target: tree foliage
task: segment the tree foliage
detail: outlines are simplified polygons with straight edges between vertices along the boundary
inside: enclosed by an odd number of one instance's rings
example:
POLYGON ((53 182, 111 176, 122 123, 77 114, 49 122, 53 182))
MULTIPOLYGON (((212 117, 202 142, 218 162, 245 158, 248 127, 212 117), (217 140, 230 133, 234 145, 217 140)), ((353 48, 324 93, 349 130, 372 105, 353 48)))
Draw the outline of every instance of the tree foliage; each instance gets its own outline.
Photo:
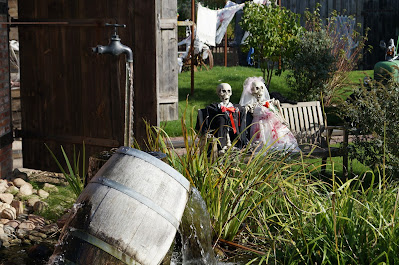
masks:
MULTIPOLYGON (((296 50, 298 38, 302 28, 299 23, 299 15, 292 12, 284 7, 278 7, 274 4, 270 5, 261 5, 251 2, 247 2, 244 8, 244 14, 241 23, 242 28, 250 34, 245 42, 246 49, 254 48, 254 59, 259 65, 263 73, 263 76, 266 81, 266 85, 269 86, 273 74, 273 70, 279 65, 280 59, 284 62, 294 54, 296 50)), ((280 72, 283 70, 285 65, 283 64, 280 72)))

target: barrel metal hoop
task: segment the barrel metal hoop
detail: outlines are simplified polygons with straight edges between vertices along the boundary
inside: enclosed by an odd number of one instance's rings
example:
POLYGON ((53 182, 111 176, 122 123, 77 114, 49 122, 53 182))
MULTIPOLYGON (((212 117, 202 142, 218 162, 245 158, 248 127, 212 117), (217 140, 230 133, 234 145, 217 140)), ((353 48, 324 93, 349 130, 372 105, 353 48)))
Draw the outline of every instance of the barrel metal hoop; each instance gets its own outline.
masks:
POLYGON ((101 177, 99 177, 94 179, 88 184, 93 183, 98 183, 102 185, 110 187, 123 193, 132 198, 145 205, 160 215, 170 223, 177 229, 179 228, 179 221, 169 212, 161 207, 152 200, 145 196, 122 184, 113 180, 107 178, 101 177))
POLYGON ((121 261, 125 263, 125 264, 134 265, 141 265, 131 257, 119 250, 115 247, 100 239, 82 230, 77 229, 73 228, 70 228, 70 233, 71 235, 80 239, 100 249, 121 261))
POLYGON ((119 148, 116 152, 119 153, 136 157, 141 159, 155 166, 163 171, 172 177, 188 191, 190 190, 190 182, 181 174, 176 170, 170 166, 159 159, 156 158, 142 151, 132 148, 123 146, 119 148))

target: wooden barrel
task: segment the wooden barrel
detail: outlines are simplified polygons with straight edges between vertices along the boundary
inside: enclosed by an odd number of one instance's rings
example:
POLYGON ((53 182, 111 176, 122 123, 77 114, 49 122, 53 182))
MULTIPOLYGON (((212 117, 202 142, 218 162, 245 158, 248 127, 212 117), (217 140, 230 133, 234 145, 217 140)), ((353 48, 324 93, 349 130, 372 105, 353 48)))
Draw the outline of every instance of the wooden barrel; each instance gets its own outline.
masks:
POLYGON ((50 264, 160 264, 172 244, 187 202, 190 186, 188 180, 167 164, 147 153, 129 147, 121 147, 110 158, 91 180, 78 198, 74 206, 73 213, 65 225, 53 255, 50 259, 50 264))

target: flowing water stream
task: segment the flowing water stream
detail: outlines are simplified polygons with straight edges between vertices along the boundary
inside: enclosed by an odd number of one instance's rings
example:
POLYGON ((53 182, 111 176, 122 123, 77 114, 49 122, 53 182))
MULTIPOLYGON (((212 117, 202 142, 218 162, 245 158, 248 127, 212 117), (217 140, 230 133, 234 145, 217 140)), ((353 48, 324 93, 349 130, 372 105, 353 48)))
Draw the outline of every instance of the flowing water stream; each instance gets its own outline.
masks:
POLYGON ((176 240, 181 246, 177 248, 172 257, 171 265, 189 265, 193 264, 200 265, 215 265, 217 262, 212 246, 210 219, 208 211, 205 203, 197 189, 191 187, 191 192, 182 218, 178 233, 176 237, 181 236, 180 242, 178 238, 176 240))

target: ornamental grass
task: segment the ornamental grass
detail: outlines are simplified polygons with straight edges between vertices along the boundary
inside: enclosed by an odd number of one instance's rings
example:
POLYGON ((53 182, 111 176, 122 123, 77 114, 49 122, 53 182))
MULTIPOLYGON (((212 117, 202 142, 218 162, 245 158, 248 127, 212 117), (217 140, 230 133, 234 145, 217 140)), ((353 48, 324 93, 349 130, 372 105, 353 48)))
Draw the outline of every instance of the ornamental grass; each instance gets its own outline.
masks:
POLYGON ((320 177, 316 174, 321 166, 312 165, 309 158, 301 156, 294 157, 284 154, 273 152, 265 148, 258 153, 254 153, 247 149, 238 150, 233 146, 220 156, 209 156, 207 151, 212 141, 203 142, 194 129, 194 107, 191 113, 184 112, 181 122, 186 153, 180 155, 170 144, 170 140, 163 128, 147 126, 148 136, 146 148, 152 151, 160 151, 167 154, 167 162, 189 180, 200 192, 207 206, 213 231, 212 237, 215 251, 221 260, 238 261, 242 264, 399 264, 399 214, 397 209, 399 196, 398 182, 381 175, 368 171, 345 180, 336 176, 334 160, 329 161, 332 171, 330 177, 320 177))

